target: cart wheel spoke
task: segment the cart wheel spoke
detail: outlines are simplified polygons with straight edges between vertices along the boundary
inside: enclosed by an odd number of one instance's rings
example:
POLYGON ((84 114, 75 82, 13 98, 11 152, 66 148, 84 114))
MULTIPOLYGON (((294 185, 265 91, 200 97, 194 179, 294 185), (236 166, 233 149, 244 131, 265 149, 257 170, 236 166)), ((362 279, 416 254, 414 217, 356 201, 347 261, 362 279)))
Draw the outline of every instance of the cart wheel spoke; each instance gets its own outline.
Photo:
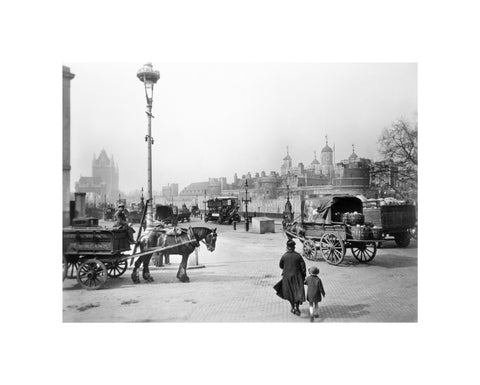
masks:
POLYGON ((317 252, 317 247, 314 240, 306 240, 303 244, 303 255, 306 259, 311 260, 316 260, 317 252))
POLYGON ((107 273, 109 277, 119 277, 123 274, 124 274, 128 267, 128 265, 127 261, 117 261, 110 263, 107 267, 107 273))
POLYGON ((77 279, 81 286, 87 289, 97 289, 101 288, 104 284, 106 280, 107 276, 107 270, 105 266, 101 261, 91 259, 82 263, 79 268, 77 272, 77 279))
POLYGON ((362 243, 358 242, 353 244, 351 248, 353 256, 361 263, 365 263, 369 262, 374 259, 377 250, 377 246, 375 242, 368 242, 362 243))
POLYGON ((320 241, 320 248, 323 258, 330 264, 338 265, 342 262, 345 254, 345 246, 343 240, 339 238, 334 234, 330 233, 324 233, 320 241))

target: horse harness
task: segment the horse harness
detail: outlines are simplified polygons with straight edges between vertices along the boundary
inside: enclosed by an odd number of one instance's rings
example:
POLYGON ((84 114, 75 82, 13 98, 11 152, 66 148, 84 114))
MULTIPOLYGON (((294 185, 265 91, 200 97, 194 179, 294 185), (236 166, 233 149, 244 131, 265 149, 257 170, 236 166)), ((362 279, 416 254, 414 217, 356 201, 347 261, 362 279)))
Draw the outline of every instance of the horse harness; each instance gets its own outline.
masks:
MULTIPOLYGON (((195 247, 199 247, 200 245, 198 238, 196 236, 193 231, 191 227, 188 228, 188 232, 187 234, 189 239, 192 240, 192 236, 195 240, 195 242, 192 242, 195 247)), ((203 242, 206 246, 206 242, 203 240, 200 241, 203 242)))
POLYGON ((169 231, 165 231, 165 235, 169 236, 173 236, 175 240, 175 242, 179 242, 177 236, 181 236, 182 234, 186 234, 188 238, 192 243, 194 247, 199 247, 201 242, 205 244, 206 247, 207 245, 205 239, 203 239, 199 240, 193 231, 193 230, 190 226, 187 230, 174 227, 173 229, 169 229, 169 231))

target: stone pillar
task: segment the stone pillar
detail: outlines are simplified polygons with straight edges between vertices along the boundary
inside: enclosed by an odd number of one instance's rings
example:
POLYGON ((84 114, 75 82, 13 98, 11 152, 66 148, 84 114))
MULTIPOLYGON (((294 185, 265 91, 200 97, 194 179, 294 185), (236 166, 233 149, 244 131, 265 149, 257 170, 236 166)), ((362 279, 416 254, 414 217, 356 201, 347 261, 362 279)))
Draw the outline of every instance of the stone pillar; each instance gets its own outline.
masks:
POLYGON ((70 83, 75 75, 71 73, 69 67, 63 66, 63 140, 63 206, 62 204, 63 212, 63 226, 68 226, 70 223, 70 217, 69 213, 70 207, 70 172, 71 168, 70 161, 70 83))
POLYGON ((204 268, 205 266, 199 263, 199 247, 196 247, 194 253, 191 254, 188 260, 187 267, 187 269, 191 269, 204 268))

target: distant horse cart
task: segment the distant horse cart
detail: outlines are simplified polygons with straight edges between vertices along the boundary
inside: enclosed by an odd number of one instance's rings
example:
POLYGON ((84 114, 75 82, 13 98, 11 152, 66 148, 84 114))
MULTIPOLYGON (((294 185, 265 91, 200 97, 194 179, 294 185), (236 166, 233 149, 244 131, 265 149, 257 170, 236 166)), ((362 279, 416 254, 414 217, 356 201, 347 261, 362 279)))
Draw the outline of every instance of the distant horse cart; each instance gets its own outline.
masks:
POLYGON ((171 224, 175 225, 179 222, 190 222, 191 212, 184 203, 180 209, 176 206, 171 204, 169 205, 163 205, 157 204, 155 210, 155 219, 162 222, 166 224, 171 224))
POLYGON ((178 211, 178 222, 190 222, 191 212, 187 207, 186 204, 183 204, 181 208, 178 211))
POLYGON ((193 205, 192 204, 190 211, 191 211, 191 215, 194 217, 199 217, 201 212, 200 211, 200 210, 197 204, 193 205))
MULTIPOLYGON (((302 243, 303 255, 306 259, 315 260, 322 258, 329 264, 338 265, 344 260, 346 249, 350 248, 354 257, 361 263, 367 263, 373 260, 376 255, 378 243, 395 229, 406 226, 406 222, 398 227, 383 228, 372 222, 367 222, 364 213, 362 201, 354 196, 328 196, 312 201, 305 207, 299 220, 285 224, 284 232, 288 237, 297 239, 302 243)), ((403 238, 404 230, 398 230, 403 238)), ((407 207, 404 211, 406 212, 412 209, 407 207)))

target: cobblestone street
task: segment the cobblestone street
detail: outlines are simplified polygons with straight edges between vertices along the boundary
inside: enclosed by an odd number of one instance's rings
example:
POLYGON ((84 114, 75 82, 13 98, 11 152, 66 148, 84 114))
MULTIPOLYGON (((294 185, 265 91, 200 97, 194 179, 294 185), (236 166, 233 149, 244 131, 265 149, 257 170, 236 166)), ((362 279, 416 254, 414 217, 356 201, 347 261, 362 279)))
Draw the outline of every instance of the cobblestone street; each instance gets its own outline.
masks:
MULTIPOLYGON (((278 262, 285 249, 286 238, 281 231, 281 226, 277 224, 275 234, 256 234, 244 231, 243 223, 234 231, 229 225, 217 226, 218 238, 216 250, 210 254, 202 244, 199 255, 199 264, 206 267, 188 269, 189 283, 179 282, 176 277, 180 256, 171 256, 171 264, 164 267, 151 266, 151 273, 156 282, 134 285, 130 279, 131 267, 120 279, 109 278, 102 290, 88 291, 81 288, 74 279, 66 279, 63 284, 63 318, 65 322, 309 322, 308 306, 305 302, 301 307, 302 313, 300 317, 292 315, 289 310, 289 303, 277 297, 272 287, 281 277, 278 262)), ((405 249, 395 247, 394 242, 386 242, 373 261, 365 265, 359 264, 348 250, 343 263, 338 266, 332 266, 323 261, 316 262, 306 261, 307 268, 314 264, 318 266, 326 291, 326 297, 320 306, 320 317, 316 322, 417 322, 417 251, 415 242, 405 249)), ((191 226, 203 226, 203 222, 196 220, 191 226)), ((297 241, 297 252, 301 245, 297 241)), ((206 226, 215 226, 210 222, 206 226)))

